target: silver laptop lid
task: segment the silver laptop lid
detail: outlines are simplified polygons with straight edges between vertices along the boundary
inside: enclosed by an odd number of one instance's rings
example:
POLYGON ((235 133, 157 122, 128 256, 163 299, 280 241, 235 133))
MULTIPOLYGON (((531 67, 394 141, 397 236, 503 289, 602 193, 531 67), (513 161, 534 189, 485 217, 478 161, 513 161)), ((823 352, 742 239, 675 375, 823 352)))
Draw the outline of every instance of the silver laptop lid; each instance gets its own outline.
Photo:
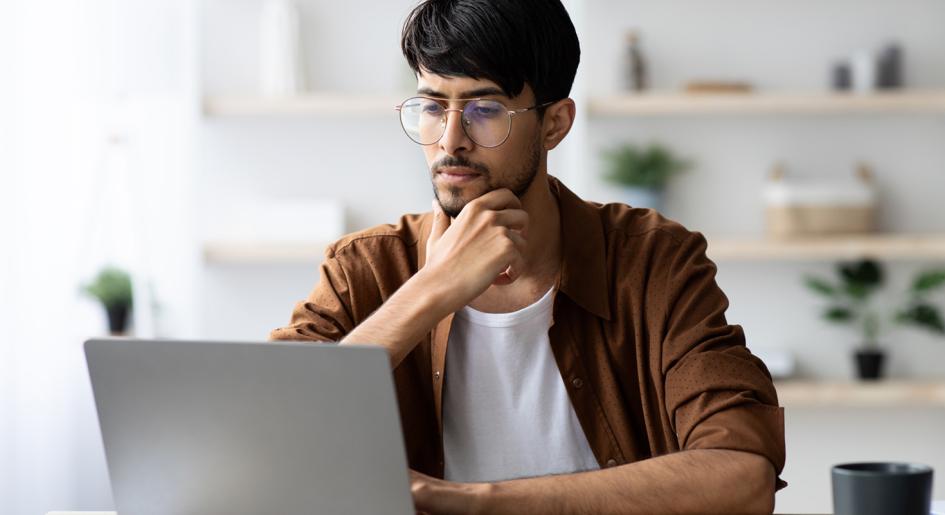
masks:
POLYGON ((379 347, 289 343, 230 343, 110 339, 86 341, 85 348, 103 438, 116 509, 123 515, 400 514, 413 514, 404 447, 388 354, 379 347))

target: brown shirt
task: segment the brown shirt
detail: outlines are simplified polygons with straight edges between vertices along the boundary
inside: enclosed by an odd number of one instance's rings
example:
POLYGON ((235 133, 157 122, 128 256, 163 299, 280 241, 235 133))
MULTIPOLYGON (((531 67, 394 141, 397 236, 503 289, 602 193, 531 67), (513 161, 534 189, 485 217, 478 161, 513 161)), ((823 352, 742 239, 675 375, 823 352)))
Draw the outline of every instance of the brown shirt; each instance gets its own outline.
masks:
MULTIPOLYGON (((727 299, 715 282, 716 266, 705 256, 706 238, 650 211, 617 204, 602 205, 581 200, 556 179, 548 177, 560 207, 562 263, 549 336, 553 353, 579 422, 601 467, 615 466, 687 449, 727 449, 756 453, 769 459, 780 475, 785 462, 783 415, 768 370, 746 347, 742 328, 726 322, 727 299)), ((432 214, 405 215, 397 225, 385 225, 348 235, 327 248, 319 282, 307 300, 296 304, 289 326, 272 331, 272 340, 338 341, 363 321, 423 266, 432 214)), ((442 397, 447 342, 453 315, 442 320, 393 371, 409 464, 414 470, 443 478, 442 397)))

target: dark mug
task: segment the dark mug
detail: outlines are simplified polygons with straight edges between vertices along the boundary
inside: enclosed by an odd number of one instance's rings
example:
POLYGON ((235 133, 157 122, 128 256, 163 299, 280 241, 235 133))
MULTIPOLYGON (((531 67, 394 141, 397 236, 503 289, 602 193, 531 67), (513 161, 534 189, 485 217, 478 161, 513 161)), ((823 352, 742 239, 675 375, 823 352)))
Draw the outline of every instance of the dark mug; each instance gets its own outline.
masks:
POLYGON ((902 463, 855 463, 836 465, 831 469, 834 515, 929 515, 931 508, 933 469, 925 465, 902 463))

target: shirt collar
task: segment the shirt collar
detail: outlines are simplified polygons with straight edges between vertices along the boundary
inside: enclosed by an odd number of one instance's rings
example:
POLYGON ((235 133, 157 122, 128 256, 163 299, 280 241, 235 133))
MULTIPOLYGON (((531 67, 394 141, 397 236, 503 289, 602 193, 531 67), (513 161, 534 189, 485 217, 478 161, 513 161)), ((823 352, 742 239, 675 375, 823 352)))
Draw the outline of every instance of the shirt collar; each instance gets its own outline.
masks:
POLYGON ((599 214, 593 205, 581 199, 556 178, 548 175, 549 184, 558 201, 561 224, 561 249, 562 257, 560 285, 559 291, 565 294, 583 308, 601 318, 611 320, 611 314, 606 263, 604 228, 599 214))

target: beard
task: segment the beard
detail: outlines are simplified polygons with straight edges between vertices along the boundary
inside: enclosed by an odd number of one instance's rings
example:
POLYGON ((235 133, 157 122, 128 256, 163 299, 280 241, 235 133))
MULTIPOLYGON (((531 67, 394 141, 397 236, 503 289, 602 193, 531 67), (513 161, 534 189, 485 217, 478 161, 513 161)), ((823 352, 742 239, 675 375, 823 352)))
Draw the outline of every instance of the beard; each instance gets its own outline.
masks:
POLYGON ((455 219, 469 201, 496 189, 507 188, 520 198, 527 192, 536 177, 540 164, 540 135, 532 143, 529 147, 524 165, 518 170, 508 176, 498 180, 485 165, 472 162, 462 156, 447 156, 431 165, 433 192, 444 213, 455 219), (439 168, 449 166, 466 167, 474 170, 481 175, 485 185, 468 199, 463 198, 464 188, 457 186, 447 186, 445 193, 441 195, 440 190, 436 187, 435 180, 436 173, 439 168))

